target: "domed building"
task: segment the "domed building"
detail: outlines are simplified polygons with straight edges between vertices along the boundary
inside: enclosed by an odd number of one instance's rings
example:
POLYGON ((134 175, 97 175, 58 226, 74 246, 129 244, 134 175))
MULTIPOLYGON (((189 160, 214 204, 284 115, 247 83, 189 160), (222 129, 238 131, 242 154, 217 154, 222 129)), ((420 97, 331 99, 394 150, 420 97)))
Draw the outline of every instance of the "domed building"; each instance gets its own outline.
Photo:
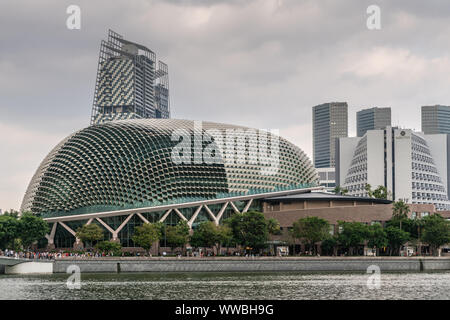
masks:
POLYGON ((234 213, 260 208, 259 198, 295 194, 310 190, 318 185, 318 176, 309 159, 302 150, 280 137, 269 132, 238 126, 217 123, 170 119, 134 119, 109 122, 90 126, 72 134, 59 143, 43 161, 30 182, 23 201, 21 211, 30 211, 41 216, 52 224, 52 232, 48 237, 49 243, 61 247, 69 247, 75 238, 75 230, 85 223, 96 223, 106 230, 110 239, 120 239, 123 246, 132 246, 131 236, 135 226, 143 223, 160 221, 172 225, 182 218, 193 228, 202 221, 210 220, 216 223, 234 213))

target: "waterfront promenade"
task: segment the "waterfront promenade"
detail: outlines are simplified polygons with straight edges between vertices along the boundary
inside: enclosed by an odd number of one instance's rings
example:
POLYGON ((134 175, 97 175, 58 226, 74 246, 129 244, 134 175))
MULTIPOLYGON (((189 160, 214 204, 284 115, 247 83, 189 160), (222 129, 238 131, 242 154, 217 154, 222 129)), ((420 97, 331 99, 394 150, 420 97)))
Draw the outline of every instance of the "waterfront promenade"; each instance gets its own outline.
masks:
POLYGON ((210 257, 204 258, 182 257, 113 257, 91 258, 66 257, 54 260, 54 273, 65 273, 69 265, 77 265, 81 272, 89 273, 104 272, 279 272, 297 271, 312 272, 327 272, 331 271, 344 272, 350 271, 355 272, 366 272, 369 266, 377 266, 382 271, 392 272, 399 271, 412 272, 446 270, 450 270, 450 257, 322 257, 303 257, 210 257))

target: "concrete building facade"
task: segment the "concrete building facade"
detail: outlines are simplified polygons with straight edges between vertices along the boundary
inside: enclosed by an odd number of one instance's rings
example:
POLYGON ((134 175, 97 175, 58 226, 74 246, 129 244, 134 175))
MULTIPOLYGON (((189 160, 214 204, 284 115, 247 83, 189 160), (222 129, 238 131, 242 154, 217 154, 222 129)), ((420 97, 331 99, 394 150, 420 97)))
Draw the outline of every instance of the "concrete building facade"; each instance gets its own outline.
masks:
POLYGON ((448 210, 450 204, 449 200, 449 144, 447 135, 426 135, 407 129, 387 127, 383 130, 369 130, 363 137, 345 138, 339 139, 338 146, 336 153, 337 160, 336 173, 337 184, 348 189, 350 195, 359 196, 368 196, 365 187, 368 183, 374 188, 381 185, 386 187, 391 193, 394 200, 402 199, 413 204, 434 204, 438 210, 448 210))

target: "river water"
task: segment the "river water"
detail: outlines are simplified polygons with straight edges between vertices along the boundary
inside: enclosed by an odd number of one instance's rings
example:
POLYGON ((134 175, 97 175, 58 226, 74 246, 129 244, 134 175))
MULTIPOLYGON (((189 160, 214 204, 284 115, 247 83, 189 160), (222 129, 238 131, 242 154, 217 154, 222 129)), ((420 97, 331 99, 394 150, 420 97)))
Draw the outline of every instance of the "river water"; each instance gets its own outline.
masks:
POLYGON ((0 299, 137 299, 172 299, 195 300, 211 299, 215 300, 232 299, 285 299, 289 300, 318 299, 450 299, 450 272, 416 273, 381 273, 380 278, 380 285, 378 289, 372 285, 367 285, 370 275, 362 273, 293 273, 175 273, 163 274, 159 273, 81 274, 80 289, 69 289, 67 285, 68 274, 38 275, 0 275, 0 299))

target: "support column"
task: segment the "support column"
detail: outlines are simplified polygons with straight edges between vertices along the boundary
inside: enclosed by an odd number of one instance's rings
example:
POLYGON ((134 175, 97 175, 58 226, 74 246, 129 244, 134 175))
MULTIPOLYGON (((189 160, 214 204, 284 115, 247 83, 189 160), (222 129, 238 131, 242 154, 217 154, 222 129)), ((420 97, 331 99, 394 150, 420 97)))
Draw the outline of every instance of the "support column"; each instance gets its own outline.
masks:
POLYGON ((46 239, 47 237, 48 242, 47 246, 47 250, 51 250, 55 249, 54 240, 55 235, 58 222, 54 222, 54 223, 51 230, 50 234, 45 235, 46 239))
POLYGON ((76 239, 73 245, 73 248, 76 250, 80 250, 84 248, 84 246, 82 242, 79 238, 77 238, 75 231, 74 231, 63 222, 61 221, 58 223, 65 228, 68 232, 72 234, 75 238, 76 239))

